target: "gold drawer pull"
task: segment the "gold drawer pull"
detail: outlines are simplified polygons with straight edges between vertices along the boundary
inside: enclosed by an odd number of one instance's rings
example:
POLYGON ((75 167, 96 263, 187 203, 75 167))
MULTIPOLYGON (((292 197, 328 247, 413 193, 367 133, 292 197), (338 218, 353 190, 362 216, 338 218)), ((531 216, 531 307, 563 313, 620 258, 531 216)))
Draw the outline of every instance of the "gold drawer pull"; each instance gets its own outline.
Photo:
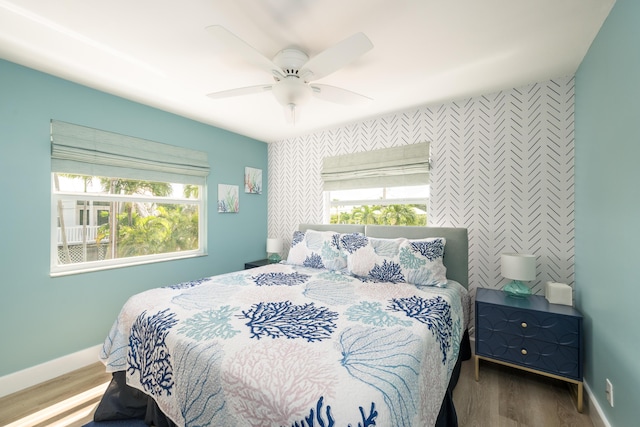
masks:
POLYGON ((526 322, 522 322, 521 325, 522 328, 527 328, 527 326, 528 326, 526 322))
POLYGON ((522 349, 521 351, 522 355, 527 355, 527 351, 526 349, 522 349))

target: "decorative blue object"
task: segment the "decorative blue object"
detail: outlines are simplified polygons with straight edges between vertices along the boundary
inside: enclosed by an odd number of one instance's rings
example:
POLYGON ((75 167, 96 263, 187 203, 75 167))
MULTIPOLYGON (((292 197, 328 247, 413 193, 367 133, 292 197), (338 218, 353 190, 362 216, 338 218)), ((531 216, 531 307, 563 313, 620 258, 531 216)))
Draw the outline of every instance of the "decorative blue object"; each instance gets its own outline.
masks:
POLYGON ((273 253, 269 255, 268 259, 270 263, 278 263, 282 260, 281 256, 277 253, 273 253))
POLYGON ((281 260, 280 252, 281 252, 283 247, 283 243, 281 239, 277 238, 267 238, 267 247, 268 259, 270 263, 279 263, 281 260))
POLYGON ((536 276, 535 268, 536 259, 534 255, 530 255, 513 253, 505 253, 501 255, 501 276, 513 280, 503 287, 503 291, 509 296, 519 298, 526 298, 532 294, 531 289, 521 281, 526 281, 535 280, 536 276))
POLYGON ((526 285, 522 282, 518 280, 513 280, 503 287, 502 290, 508 295, 512 297, 519 298, 525 298, 529 297, 532 293, 531 289, 526 285))

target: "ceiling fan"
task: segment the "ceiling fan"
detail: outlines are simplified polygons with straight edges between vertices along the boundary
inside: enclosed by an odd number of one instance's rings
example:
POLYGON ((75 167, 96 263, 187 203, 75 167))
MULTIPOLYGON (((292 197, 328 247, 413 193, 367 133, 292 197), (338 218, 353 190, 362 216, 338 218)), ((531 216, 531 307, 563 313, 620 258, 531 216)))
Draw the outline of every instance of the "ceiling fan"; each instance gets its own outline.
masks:
POLYGON ((311 83, 338 70, 373 48, 371 41, 362 33, 357 33, 310 58, 305 52, 296 48, 286 48, 277 53, 273 59, 269 59, 238 37, 219 24, 205 28, 220 43, 232 49, 248 63, 263 69, 272 75, 274 82, 265 84, 231 89, 207 94, 209 98, 217 99, 271 91, 279 104, 284 107, 287 122, 295 124, 299 119, 299 107, 307 102, 313 96, 326 101, 348 105, 360 104, 372 101, 369 97, 341 88, 323 84, 311 83))

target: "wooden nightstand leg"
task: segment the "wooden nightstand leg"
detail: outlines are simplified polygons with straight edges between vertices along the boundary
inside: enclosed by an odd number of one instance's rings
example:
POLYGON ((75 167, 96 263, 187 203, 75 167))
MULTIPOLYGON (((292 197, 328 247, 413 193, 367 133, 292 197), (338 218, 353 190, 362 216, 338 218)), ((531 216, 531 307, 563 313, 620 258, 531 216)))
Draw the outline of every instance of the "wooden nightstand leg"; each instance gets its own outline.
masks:
POLYGON ((583 382, 579 382, 578 384, 577 399, 577 408, 578 412, 582 413, 583 409, 583 382))
POLYGON ((474 356, 475 360, 475 380, 476 382, 479 381, 479 358, 478 356, 474 356))

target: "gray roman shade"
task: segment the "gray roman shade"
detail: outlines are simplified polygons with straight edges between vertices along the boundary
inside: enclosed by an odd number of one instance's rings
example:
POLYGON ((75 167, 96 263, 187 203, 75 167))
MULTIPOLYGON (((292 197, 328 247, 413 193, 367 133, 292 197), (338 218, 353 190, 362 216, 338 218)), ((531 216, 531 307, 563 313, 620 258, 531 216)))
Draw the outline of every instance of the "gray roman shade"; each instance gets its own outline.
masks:
POLYGON ((209 169, 207 153, 194 150, 86 127, 59 121, 51 120, 51 142, 52 172, 79 174, 95 176, 113 177, 151 181, 204 185, 209 169))
POLYGON ((429 183, 429 142, 424 142, 404 146, 388 148, 324 158, 323 163, 322 177, 325 191, 367 188, 423 185, 429 183))

